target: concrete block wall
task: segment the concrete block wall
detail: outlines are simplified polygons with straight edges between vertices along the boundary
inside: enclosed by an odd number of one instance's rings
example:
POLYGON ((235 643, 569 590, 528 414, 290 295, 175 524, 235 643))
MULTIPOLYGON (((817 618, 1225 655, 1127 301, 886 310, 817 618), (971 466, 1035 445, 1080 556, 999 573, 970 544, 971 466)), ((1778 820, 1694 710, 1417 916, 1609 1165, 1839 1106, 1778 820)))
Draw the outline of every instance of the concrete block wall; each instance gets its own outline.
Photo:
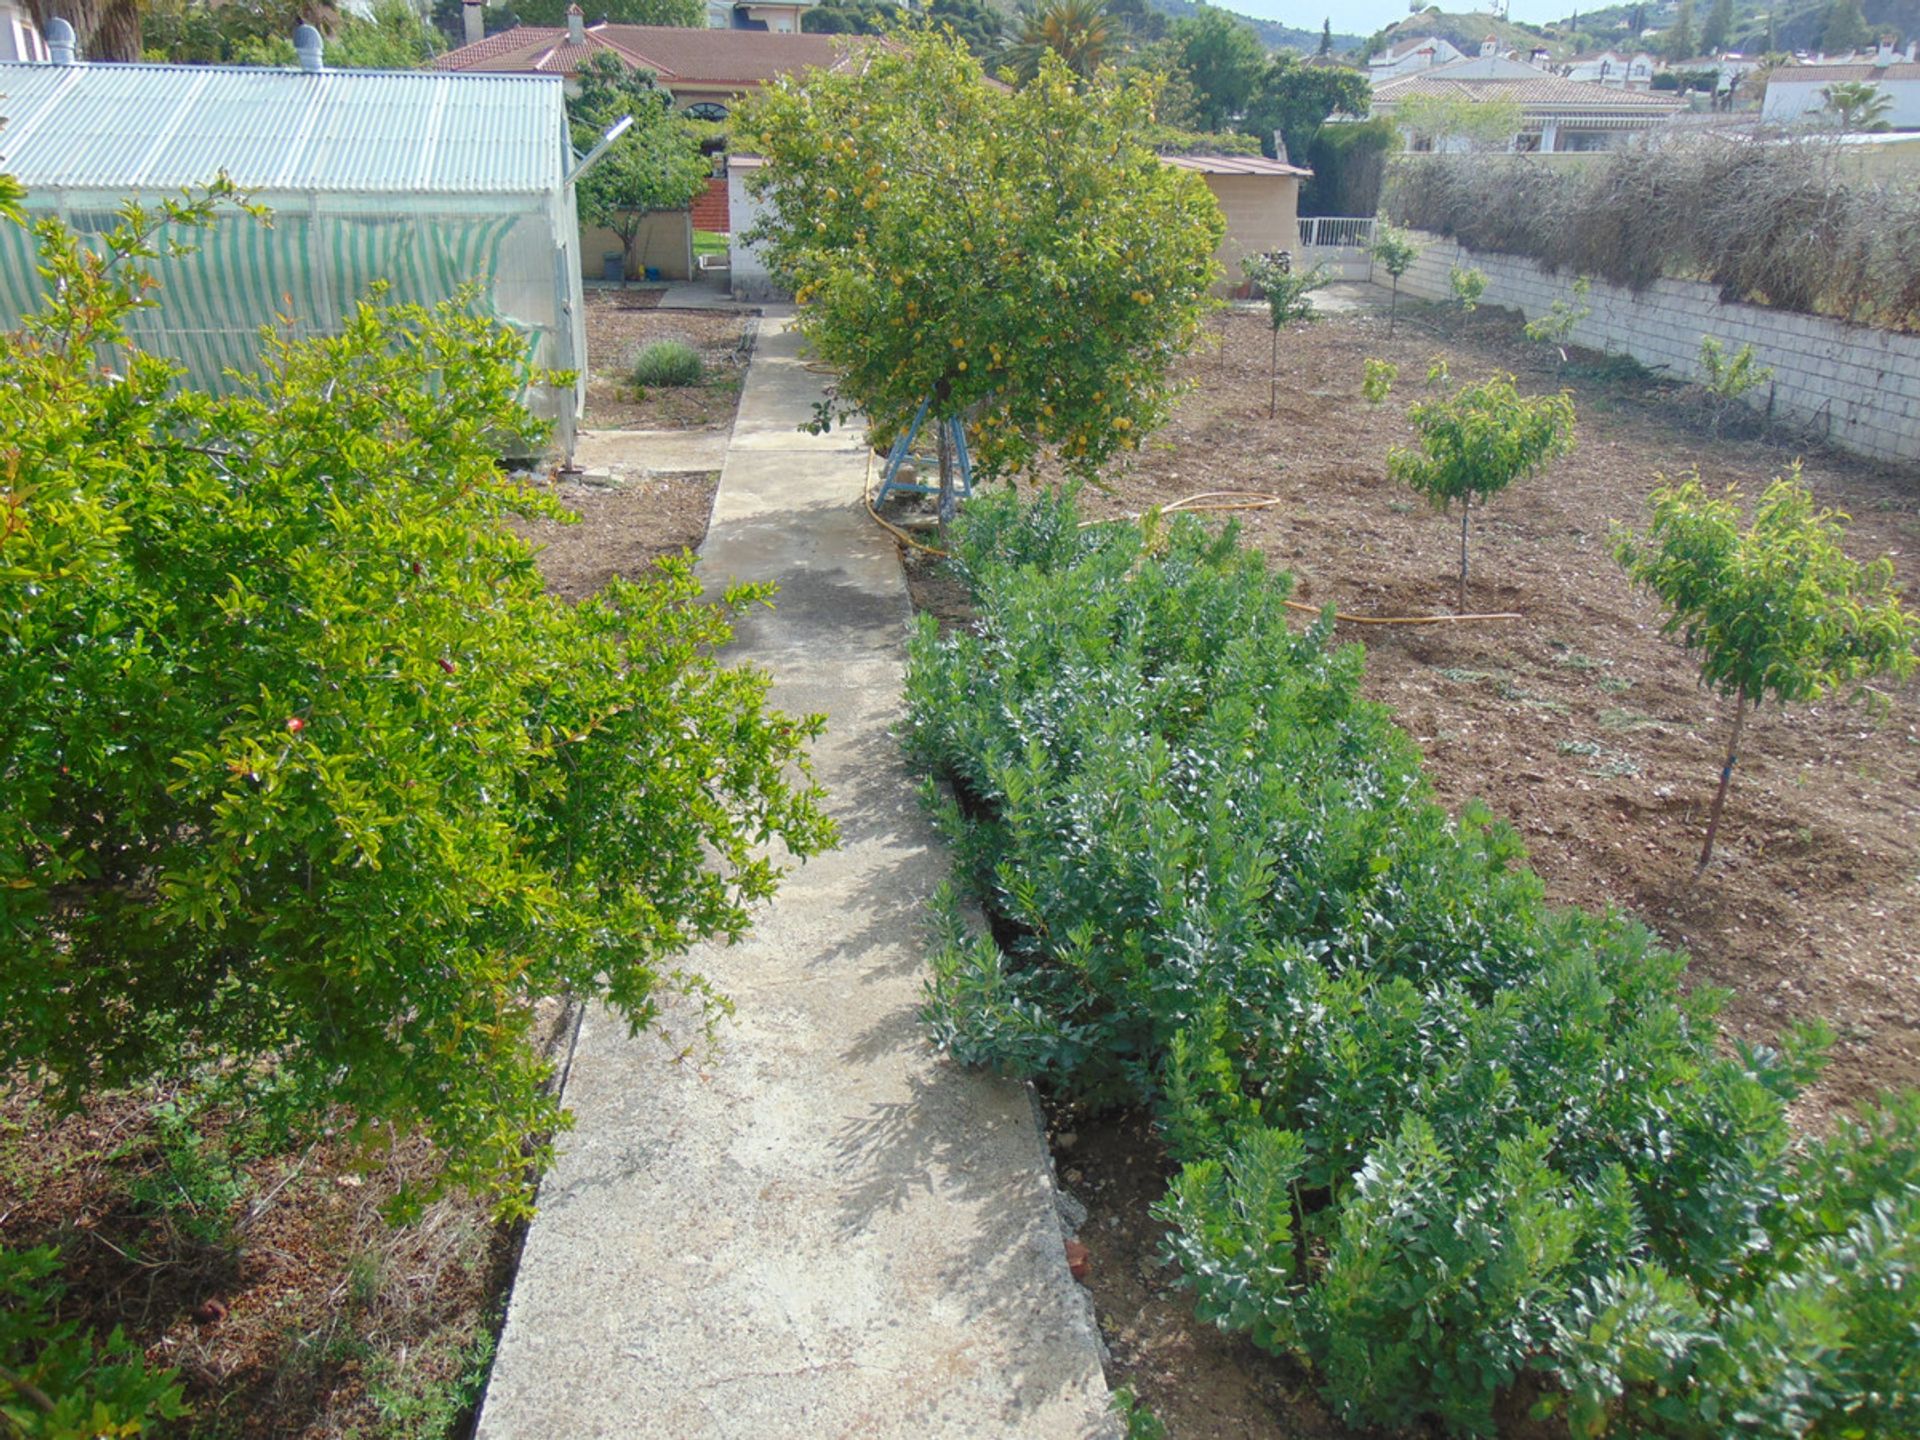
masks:
MULTIPOLYGON (((1920 462, 1920 336, 1849 325, 1823 317, 1721 302, 1712 286, 1697 282, 1662 279, 1640 294, 1595 279, 1584 302, 1593 312, 1574 329, 1573 341, 1583 347, 1626 355, 1680 379, 1696 378, 1701 336, 1714 335, 1730 352, 1752 343, 1758 363, 1773 368, 1774 378, 1748 394, 1749 404, 1828 436, 1837 446, 1876 460, 1920 462)), ((1527 257, 1475 253, 1431 233, 1413 232, 1421 253, 1401 282, 1402 292, 1435 301, 1450 297, 1450 275, 1455 266, 1477 268, 1488 278, 1483 303, 1521 310, 1529 320, 1548 312, 1556 299, 1572 300, 1573 274, 1549 274, 1527 257)), ((1388 281, 1376 267, 1376 284, 1388 281)))
MULTIPOLYGON (((692 227, 688 211, 671 211, 651 213, 642 220, 636 239, 629 279, 641 279, 648 267, 655 269, 663 280, 688 280, 693 274, 692 227)), ((623 248, 618 235, 609 228, 581 225, 581 255, 583 276, 593 280, 604 280, 608 256, 619 257, 623 248)))

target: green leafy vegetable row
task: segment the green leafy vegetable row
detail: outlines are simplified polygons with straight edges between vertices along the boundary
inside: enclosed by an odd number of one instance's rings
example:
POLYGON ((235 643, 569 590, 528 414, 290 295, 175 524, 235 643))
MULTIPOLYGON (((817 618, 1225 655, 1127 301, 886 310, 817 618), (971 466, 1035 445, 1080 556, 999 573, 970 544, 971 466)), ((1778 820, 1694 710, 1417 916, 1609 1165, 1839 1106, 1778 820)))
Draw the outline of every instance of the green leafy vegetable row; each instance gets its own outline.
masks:
POLYGON ((1920 1433, 1920 1099, 1894 1099, 1811 1147, 1795 1142, 1784 1108, 1817 1069, 1826 1037, 1810 1028, 1773 1050, 1720 1045, 1712 992, 1679 990, 1685 960, 1627 917, 1551 909, 1514 835, 1479 809, 1453 819, 1430 796, 1415 749, 1379 706, 1360 698, 1361 652, 1330 646, 1329 621, 1296 631, 1286 617, 1287 578, 1195 521, 1082 527, 1072 497, 980 500, 955 531, 955 561, 981 617, 972 632, 942 636, 926 621, 913 640, 908 748, 942 787, 929 787, 963 879, 999 917, 998 940, 968 933, 948 899, 925 1014, 936 1039, 963 1060, 1034 1078, 1081 1102, 1148 1105, 1180 1170, 1159 1209, 1203 1316, 1314 1364, 1329 1399, 1349 1420, 1393 1424, 1430 1414, 1457 1433, 1490 1434, 1529 1397, 1576 1435, 1891 1435, 1920 1433))

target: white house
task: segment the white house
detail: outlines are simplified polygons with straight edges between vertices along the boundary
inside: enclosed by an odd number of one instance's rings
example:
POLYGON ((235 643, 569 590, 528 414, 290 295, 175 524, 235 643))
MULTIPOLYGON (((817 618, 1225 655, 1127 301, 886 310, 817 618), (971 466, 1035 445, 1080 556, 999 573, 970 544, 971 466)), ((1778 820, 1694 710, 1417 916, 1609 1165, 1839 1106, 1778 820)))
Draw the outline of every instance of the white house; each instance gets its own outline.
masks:
MULTIPOLYGON (((1449 98, 1470 103, 1511 102, 1521 111, 1521 129, 1506 148, 1526 152, 1557 152, 1614 149, 1665 125, 1686 103, 1676 95, 1618 89, 1548 74, 1523 62, 1496 55, 1487 55, 1411 75, 1374 88, 1373 114, 1391 118, 1407 100, 1419 97, 1449 98)), ((1456 148, 1444 141, 1438 148, 1456 148)))
POLYGON ((775 33, 798 33, 802 30, 801 16, 815 4, 817 0, 706 0, 707 28, 769 31, 775 33))
POLYGON ((1824 90, 1836 83, 1863 82, 1874 86, 1892 101, 1884 119, 1895 130, 1920 129, 1920 63, 1914 63, 1912 47, 1903 58, 1886 45, 1871 62, 1848 64, 1809 64, 1778 68, 1769 75, 1762 107, 1763 122, 1783 125, 1811 121, 1814 116, 1828 110, 1824 90))
POLYGON ((1617 89, 1644 90, 1649 88, 1658 63, 1652 55, 1643 51, 1620 51, 1606 50, 1596 54, 1576 57, 1558 72, 1566 79, 1595 83, 1617 89))
POLYGON ((48 50, 27 9, 17 0, 0 0, 0 61, 27 62, 45 62, 50 58, 48 50))
POLYGON ((1461 51, 1447 40, 1434 37, 1404 39, 1368 59, 1368 75, 1371 84, 1379 84, 1464 58, 1461 51))

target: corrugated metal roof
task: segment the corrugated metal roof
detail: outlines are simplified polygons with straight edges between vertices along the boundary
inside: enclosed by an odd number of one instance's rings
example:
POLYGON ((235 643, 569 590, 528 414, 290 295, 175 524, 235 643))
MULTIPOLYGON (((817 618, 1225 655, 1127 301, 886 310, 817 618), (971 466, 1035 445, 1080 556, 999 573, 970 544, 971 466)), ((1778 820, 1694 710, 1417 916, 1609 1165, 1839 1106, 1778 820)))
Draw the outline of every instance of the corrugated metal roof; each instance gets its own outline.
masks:
POLYGON ((242 189, 382 193, 541 193, 562 187, 568 154, 563 85, 558 78, 433 73, 128 64, 64 65, 0 63, 1 167, 31 189, 167 190, 206 183, 224 169, 242 189))
POLYGON ((1198 154, 1171 154, 1161 157, 1166 164, 1207 174, 1308 177, 1312 174, 1310 170, 1261 156, 1198 154))

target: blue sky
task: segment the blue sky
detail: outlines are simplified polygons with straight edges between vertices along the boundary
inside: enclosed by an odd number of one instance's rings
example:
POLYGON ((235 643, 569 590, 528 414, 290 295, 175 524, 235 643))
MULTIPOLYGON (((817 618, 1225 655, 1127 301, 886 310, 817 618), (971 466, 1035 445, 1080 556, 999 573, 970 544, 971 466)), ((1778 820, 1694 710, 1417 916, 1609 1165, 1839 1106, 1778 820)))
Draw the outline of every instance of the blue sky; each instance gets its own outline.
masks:
MULTIPOLYGON (((1362 0, 1358 3, 1336 3, 1332 0, 1222 0, 1226 8, 1278 21, 1304 29, 1318 29, 1323 19, 1331 17, 1336 33, 1367 35, 1408 15, 1407 0, 1362 0)), ((1557 0, 1511 0, 1510 18, 1536 24, 1563 18, 1572 7, 1557 0)), ((1456 4, 1448 3, 1445 8, 1454 12, 1456 4)), ((1471 8, 1463 3, 1456 8, 1463 10, 1471 8)))

